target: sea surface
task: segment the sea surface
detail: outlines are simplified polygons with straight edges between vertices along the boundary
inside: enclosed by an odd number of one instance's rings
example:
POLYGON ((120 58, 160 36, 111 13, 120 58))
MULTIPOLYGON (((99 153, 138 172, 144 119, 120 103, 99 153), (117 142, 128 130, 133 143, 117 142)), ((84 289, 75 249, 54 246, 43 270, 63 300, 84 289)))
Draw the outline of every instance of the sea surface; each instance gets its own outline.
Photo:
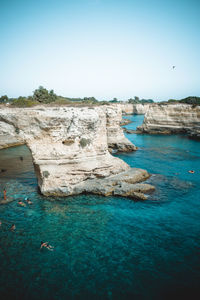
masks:
MULTIPOLYGON (((0 299, 56 300, 73 299, 160 299, 200 299, 200 195, 199 191, 200 175, 200 142, 189 139, 185 136, 175 135, 171 136, 126 134, 126 136, 140 149, 132 153, 116 155, 133 167, 146 168, 152 175, 148 182, 156 186, 156 191, 145 201, 135 201, 121 197, 105 197, 89 195, 61 198, 45 197, 39 194, 30 152, 26 146, 22 146, 0 150, 0 197, 3 198, 3 188, 6 188, 8 198, 13 201, 5 205, 0 205, 0 219, 2 223, 0 230, 0 299), (46 249, 39 250, 41 241, 48 242, 55 247, 53 252, 46 249), (33 204, 22 207, 18 206, 17 201, 29 197, 33 204), (13 232, 9 229, 14 222, 17 229, 13 232), (193 175, 188 170, 195 170, 193 175)), ((133 122, 127 128, 134 129, 143 122, 143 116, 128 116, 133 122)))

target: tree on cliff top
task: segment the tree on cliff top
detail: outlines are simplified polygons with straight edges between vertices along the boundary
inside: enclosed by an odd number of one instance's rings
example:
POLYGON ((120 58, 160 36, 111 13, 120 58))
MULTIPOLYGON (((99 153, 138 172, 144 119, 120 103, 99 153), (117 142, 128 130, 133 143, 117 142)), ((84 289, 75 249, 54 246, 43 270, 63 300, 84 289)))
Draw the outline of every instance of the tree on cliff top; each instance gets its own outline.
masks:
POLYGON ((33 98, 36 101, 42 103, 49 103, 54 102, 57 98, 57 97, 53 90, 51 90, 49 91, 42 86, 38 86, 40 87, 34 91, 33 98))
POLYGON ((8 101, 9 99, 7 95, 4 95, 0 97, 0 103, 4 103, 8 101))
POLYGON ((99 101, 95 99, 97 98, 93 97, 84 97, 83 100, 84 103, 93 104, 93 103, 97 103, 99 101))
POLYGON ((200 97, 193 96, 189 96, 189 97, 179 100, 180 103, 183 103, 196 105, 200 105, 200 97))

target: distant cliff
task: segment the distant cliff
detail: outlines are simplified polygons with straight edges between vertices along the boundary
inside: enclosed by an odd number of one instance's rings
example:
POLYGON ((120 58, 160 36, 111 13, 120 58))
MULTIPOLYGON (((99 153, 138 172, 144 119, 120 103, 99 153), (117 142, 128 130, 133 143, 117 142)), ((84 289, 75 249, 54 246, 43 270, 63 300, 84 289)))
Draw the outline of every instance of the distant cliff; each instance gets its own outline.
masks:
POLYGON ((117 151, 122 152, 130 152, 138 149, 137 148, 137 147, 130 142, 124 135, 123 129, 120 126, 120 125, 122 118, 122 113, 121 106, 117 104, 118 105, 114 105, 105 107, 106 117, 107 120, 106 125, 107 131, 108 147, 117 151))
POLYGON ((144 114, 148 111, 149 107, 153 104, 137 104, 125 103, 121 103, 117 105, 121 106, 122 112, 122 113, 126 115, 135 114, 144 114))
POLYGON ((167 104, 163 105, 154 105, 150 106, 148 111, 145 116, 142 126, 138 127, 137 130, 143 133, 158 134, 168 134, 181 133, 185 133, 191 136, 200 137, 200 106, 195 106, 184 104, 167 104))
POLYGON ((151 186, 143 184, 135 184, 138 182, 143 181, 150 176, 145 170, 137 169, 132 169, 123 161, 109 153, 108 148, 112 147, 121 151, 131 151, 137 149, 123 134, 123 132, 119 125, 121 118, 121 109, 117 106, 102 106, 100 107, 41 107, 21 109, 19 108, 6 108, 0 109, 0 148, 4 148, 22 144, 26 144, 29 148, 32 154, 36 174, 41 192, 45 195, 59 195, 64 196, 87 192, 104 195, 116 195, 127 196, 135 198, 144 198, 142 191, 147 191, 153 189, 151 186))

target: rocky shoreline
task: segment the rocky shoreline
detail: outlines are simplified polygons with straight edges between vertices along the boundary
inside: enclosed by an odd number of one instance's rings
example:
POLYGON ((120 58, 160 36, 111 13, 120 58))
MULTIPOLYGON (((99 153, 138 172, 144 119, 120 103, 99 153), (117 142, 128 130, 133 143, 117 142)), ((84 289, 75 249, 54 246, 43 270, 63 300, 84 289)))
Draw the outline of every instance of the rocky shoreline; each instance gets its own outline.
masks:
POLYGON ((142 125, 136 128, 138 133, 159 134, 185 134, 191 137, 196 138, 200 138, 200 106, 194 106, 186 104, 167 104, 163 105, 152 105, 149 109, 145 115, 144 121, 142 125))
POLYGON ((14 108, 8 108, 0 109, 0 148, 4 148, 15 145, 26 144, 30 149, 37 178, 39 187, 42 194, 48 196, 63 196, 76 195, 82 193, 92 193, 106 196, 111 195, 130 197, 136 199, 146 199, 145 194, 155 188, 150 185, 142 184, 137 182, 145 181, 150 175, 144 170, 131 168, 123 161, 118 158, 111 155, 108 150, 123 151, 134 151, 138 148, 130 142, 123 134, 123 130, 120 126, 122 115, 121 107, 117 105, 112 106, 94 107, 58 107, 50 108, 38 107, 22 109, 14 108))
MULTIPOLYGON (((149 194, 155 190, 155 187, 149 184, 141 183, 149 178, 150 174, 146 170, 134 168, 130 168, 128 171, 122 172, 116 175, 111 176, 104 178, 98 179, 98 178, 87 180, 76 185, 74 185, 72 189, 67 195, 76 195, 84 193, 94 194, 98 195, 109 196, 119 196, 126 197, 137 200, 145 200, 148 198, 147 194, 149 194)), ((42 193, 47 196, 66 196, 66 190, 61 187, 56 190, 46 192, 42 193)))

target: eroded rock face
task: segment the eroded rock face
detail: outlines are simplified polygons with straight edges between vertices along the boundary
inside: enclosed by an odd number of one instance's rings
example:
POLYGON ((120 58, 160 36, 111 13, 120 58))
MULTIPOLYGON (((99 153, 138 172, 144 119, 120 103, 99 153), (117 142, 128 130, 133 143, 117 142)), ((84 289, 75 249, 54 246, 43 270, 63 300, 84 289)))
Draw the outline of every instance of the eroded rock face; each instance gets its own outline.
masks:
POLYGON ((107 130, 108 147, 117 151, 122 152, 129 152, 137 150, 137 147, 130 142, 124 135, 123 130, 120 126, 121 125, 122 115, 121 107, 118 105, 108 106, 106 108, 107 126, 106 124, 107 130))
POLYGON ((24 140, 23 139, 19 134, 19 129, 16 124, 17 124, 17 117, 15 116, 8 116, 0 113, 0 149, 1 149, 22 144, 24 144, 24 140))
POLYGON ((122 113, 124 115, 132 115, 133 113, 133 104, 127 103, 119 103, 121 104, 117 104, 121 107, 122 113))
POLYGON ((133 104, 133 114, 144 115, 146 114, 149 109, 151 105, 152 104, 133 104))
POLYGON ((200 136, 200 106, 193 107, 192 105, 182 104, 169 104, 167 105, 152 105, 149 109, 145 116, 144 120, 143 125, 137 128, 138 131, 146 133, 157 134, 166 134, 181 133, 185 133, 192 136, 200 136))
POLYGON ((121 104, 121 103, 117 105, 121 106, 122 112, 124 115, 139 114, 145 114, 148 110, 151 105, 152 104, 137 104, 125 103, 121 104))
MULTIPOLYGON (((135 150, 135 146, 130 143, 124 136, 122 130, 119 126, 119 122, 121 118, 121 112, 120 108, 106 106, 90 108, 86 107, 82 108, 78 107, 40 108, 28 108, 24 109, 14 108, 8 108, 0 110, 0 118, 2 131, 0 138, 2 148, 10 145, 23 144, 27 144, 31 151, 36 174, 41 192, 45 195, 69 195, 78 194, 86 191, 96 193, 96 185, 106 188, 105 181, 108 182, 113 175, 122 173, 131 170, 129 166, 121 160, 111 155, 108 151, 108 144, 110 148, 113 144, 119 149, 128 149, 129 147, 135 150), (112 135, 114 135, 114 139, 112 141, 112 135)), ((148 172, 143 179, 144 180, 149 176, 148 172)), ((136 172, 131 176, 135 178, 136 172)), ((138 171, 142 175, 144 171, 138 171)), ((101 194, 104 194, 102 190, 101 194)))

